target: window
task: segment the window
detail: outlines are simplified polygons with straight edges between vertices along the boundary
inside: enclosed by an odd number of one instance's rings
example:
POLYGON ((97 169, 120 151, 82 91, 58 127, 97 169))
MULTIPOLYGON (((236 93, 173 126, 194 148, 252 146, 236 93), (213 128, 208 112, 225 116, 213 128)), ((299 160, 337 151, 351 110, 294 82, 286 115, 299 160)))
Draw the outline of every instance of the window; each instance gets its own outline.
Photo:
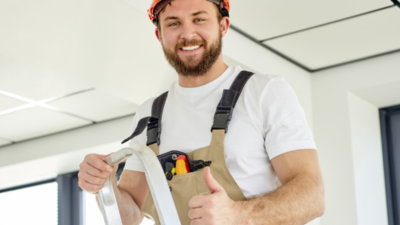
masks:
MULTIPOLYGON (((59 175, 54 179, 12 188, 4 190, 0 190, 0 224, 21 225, 31 224, 50 225, 105 225, 103 217, 97 204, 95 195, 89 194, 81 190, 78 184, 77 172, 59 175)), ((153 221, 145 218, 140 225, 154 225, 153 221)), ((124 167, 124 164, 121 164, 117 173, 118 181, 124 167)))
POLYGON ((57 224, 58 217, 57 206, 57 183, 54 181, 48 183, 10 190, 5 191, 0 193, 0 203, 1 224, 23 225, 30 224, 52 225, 57 224))

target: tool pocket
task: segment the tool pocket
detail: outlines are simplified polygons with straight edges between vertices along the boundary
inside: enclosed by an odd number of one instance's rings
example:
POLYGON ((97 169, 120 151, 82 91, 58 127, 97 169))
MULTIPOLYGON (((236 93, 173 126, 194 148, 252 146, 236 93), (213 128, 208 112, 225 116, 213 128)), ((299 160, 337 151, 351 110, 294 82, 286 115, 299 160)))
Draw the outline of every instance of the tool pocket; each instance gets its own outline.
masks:
MULTIPOLYGON (((173 150, 175 151, 170 151, 166 153, 159 155, 158 158, 163 169, 165 174, 166 174, 168 180, 171 180, 173 176, 173 172, 172 174, 171 171, 175 167, 177 158, 182 155, 186 156, 186 157, 188 161, 189 173, 195 172, 198 170, 202 169, 207 166, 211 166, 211 161, 205 161, 200 159, 198 160, 194 160, 189 157, 186 153, 179 151, 173 150)), ((182 174, 178 176, 185 175, 183 174, 182 174)))
POLYGON ((163 168, 177 211, 182 224, 190 224, 191 220, 188 216, 188 213, 190 209, 189 202, 194 196, 199 195, 204 195, 209 194, 209 191, 203 180, 203 171, 204 167, 211 165, 211 161, 205 161, 200 159, 194 160, 185 153, 180 151, 173 150, 158 156, 158 158, 163 168), (189 172, 183 174, 175 175, 170 171, 176 168, 170 168, 176 165, 177 158, 182 155, 186 156, 188 162, 189 172))

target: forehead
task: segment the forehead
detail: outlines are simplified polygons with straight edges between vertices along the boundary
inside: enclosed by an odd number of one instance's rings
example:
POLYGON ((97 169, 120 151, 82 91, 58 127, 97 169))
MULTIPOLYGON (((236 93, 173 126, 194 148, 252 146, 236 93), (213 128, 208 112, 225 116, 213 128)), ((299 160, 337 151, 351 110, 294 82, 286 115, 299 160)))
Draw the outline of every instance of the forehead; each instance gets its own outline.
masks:
POLYGON ((171 3, 166 5, 159 15, 160 20, 168 16, 179 17, 189 16, 195 13, 200 11, 204 11, 211 15, 217 14, 216 13, 216 5, 213 3, 209 1, 205 0, 173 0, 171 3))

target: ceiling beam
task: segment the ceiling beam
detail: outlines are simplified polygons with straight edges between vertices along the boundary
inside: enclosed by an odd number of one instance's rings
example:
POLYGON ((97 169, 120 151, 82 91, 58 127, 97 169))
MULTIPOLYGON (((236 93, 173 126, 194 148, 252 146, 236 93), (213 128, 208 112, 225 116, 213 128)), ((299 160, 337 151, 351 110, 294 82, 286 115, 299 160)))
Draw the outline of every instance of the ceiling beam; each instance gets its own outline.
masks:
POLYGON ((126 145, 120 144, 123 139, 130 135, 133 116, 128 116, 62 132, 2 147, 0 147, 0 173, 3 177, 0 181, 0 189, 29 183, 47 179, 54 178, 59 174, 77 171, 85 155, 90 153, 107 154, 118 150, 126 145))

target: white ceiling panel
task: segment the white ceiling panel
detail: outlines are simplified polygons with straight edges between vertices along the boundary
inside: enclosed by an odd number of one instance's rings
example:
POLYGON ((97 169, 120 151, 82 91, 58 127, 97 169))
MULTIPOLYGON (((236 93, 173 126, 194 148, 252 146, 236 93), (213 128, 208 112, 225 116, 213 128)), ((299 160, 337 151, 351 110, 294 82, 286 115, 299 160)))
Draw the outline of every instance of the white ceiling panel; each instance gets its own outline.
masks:
POLYGON ((0 137, 12 140, 19 141, 36 137, 61 131, 77 127, 88 124, 91 122, 77 118, 67 115, 59 113, 46 109, 39 107, 32 108, 0 116, 0 137))
POLYGON ((63 111, 67 112, 97 121, 101 121, 118 117, 130 114, 136 112, 138 106, 130 102, 113 96, 97 90, 93 90, 55 101, 47 104, 56 107, 63 111))
POLYGON ((0 94, 0 112, 4 110, 10 109, 16 107, 26 104, 28 104, 24 102, 10 97, 0 94))
POLYGON ((312 69, 317 69, 358 59, 398 49, 400 49, 400 31, 399 27, 400 15, 400 10, 396 7, 341 22, 318 28, 287 36, 269 41, 265 42, 268 45, 293 59, 312 69))
POLYGON ((49 98, 56 97, 91 88, 90 86, 73 80, 69 78, 35 66, 14 62, 1 55, 0 56, 0 75, 1 79, 0 86, 0 90, 4 91, 37 101, 49 98))
POLYGON ((3 146, 11 143, 12 142, 0 139, 0 146, 3 146))
MULTIPOLYGON (((144 11, 140 12, 124 2, 117 0, 108 1, 88 0, 76 0, 60 1, 38 0, 34 1, 28 0, 0 0, 0 54, 19 62, 25 62, 56 73, 100 89, 119 97, 138 104, 142 103, 151 97, 156 96, 169 88, 171 82, 177 80, 177 75, 165 59, 161 46, 154 32, 155 28, 144 11)), ((135 0, 135 6, 140 5, 146 8, 151 4, 151 0, 135 0), (147 2, 145 5, 139 1, 147 2)), ((0 64, 3 60, 0 55, 0 64)))
POLYGON ((271 0, 248 0, 244 1, 231 1, 231 23, 243 31, 259 40, 263 40, 269 38, 299 30, 326 23, 363 13, 385 7, 394 4, 389 0, 341 0, 331 1, 309 0, 298 1, 298 0, 281 1, 271 0))

